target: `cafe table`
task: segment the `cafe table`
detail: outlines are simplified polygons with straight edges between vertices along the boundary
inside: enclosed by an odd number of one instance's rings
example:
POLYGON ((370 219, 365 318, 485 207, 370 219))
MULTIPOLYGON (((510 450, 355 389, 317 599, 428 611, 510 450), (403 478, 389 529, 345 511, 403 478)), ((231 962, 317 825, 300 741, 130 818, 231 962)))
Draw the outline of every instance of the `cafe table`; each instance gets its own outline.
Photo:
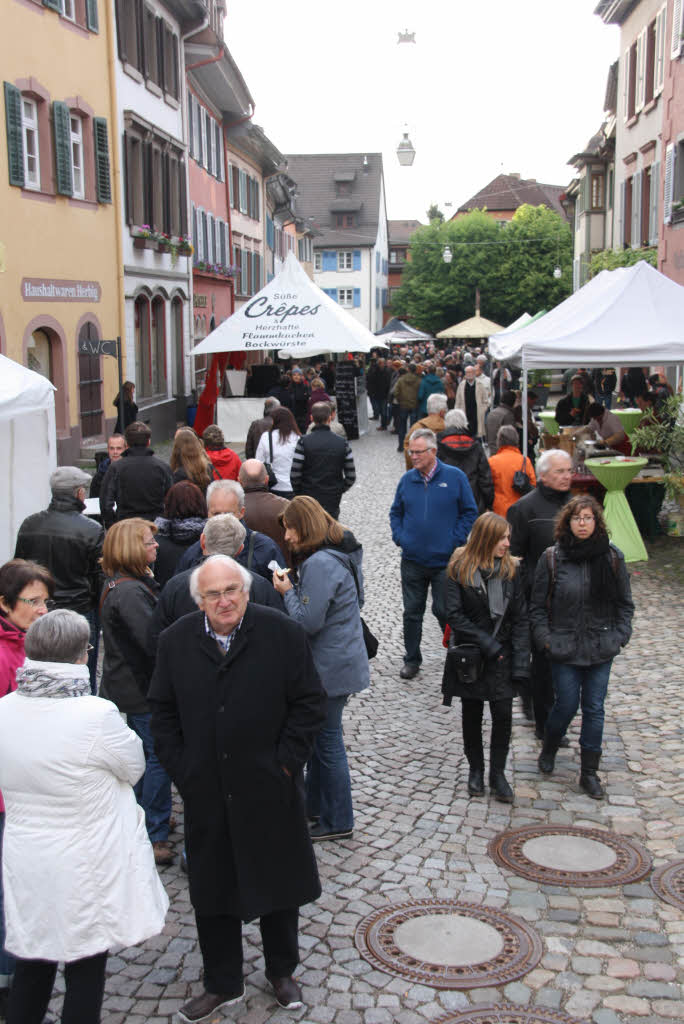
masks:
POLYGON ((639 471, 649 463, 647 458, 621 456, 608 459, 594 458, 585 460, 585 466, 607 490, 604 499, 605 518, 611 540, 623 552, 626 562, 645 561, 648 557, 642 538, 624 492, 626 487, 639 471))
POLYGON ((546 432, 551 435, 559 435, 559 426, 555 418, 555 410, 542 410, 538 415, 546 432))
POLYGON ((613 409, 614 414, 618 417, 628 437, 631 437, 634 430, 638 425, 643 415, 643 410, 636 408, 625 408, 623 409, 613 409))

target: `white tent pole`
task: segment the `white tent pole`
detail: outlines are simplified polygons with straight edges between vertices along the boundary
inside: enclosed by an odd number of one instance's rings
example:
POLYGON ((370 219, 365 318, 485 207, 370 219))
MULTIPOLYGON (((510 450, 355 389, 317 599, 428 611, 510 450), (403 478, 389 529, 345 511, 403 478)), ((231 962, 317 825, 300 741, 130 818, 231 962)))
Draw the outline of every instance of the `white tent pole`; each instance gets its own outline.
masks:
POLYGON ((523 346, 522 357, 522 373, 523 379, 522 402, 523 447, 523 455, 526 456, 528 449, 528 418, 527 414, 528 404, 528 384, 527 371, 524 347, 523 346))

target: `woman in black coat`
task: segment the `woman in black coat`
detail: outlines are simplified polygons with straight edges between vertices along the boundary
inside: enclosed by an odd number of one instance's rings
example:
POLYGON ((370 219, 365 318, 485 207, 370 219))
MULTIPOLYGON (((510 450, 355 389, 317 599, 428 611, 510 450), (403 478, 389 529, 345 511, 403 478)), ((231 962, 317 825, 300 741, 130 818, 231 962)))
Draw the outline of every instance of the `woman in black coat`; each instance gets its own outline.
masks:
POLYGON ((510 555, 510 527, 506 520, 492 512, 486 512, 476 520, 466 544, 454 551, 447 569, 447 620, 452 632, 450 643, 474 645, 480 650, 482 669, 475 683, 466 684, 458 678, 451 655, 447 655, 442 688, 445 704, 450 705, 453 696, 461 697, 464 750, 469 764, 468 792, 472 796, 484 796, 484 764, 482 721, 485 699, 489 702, 492 721, 489 785, 497 800, 509 803, 513 802, 513 793, 504 773, 510 743, 514 681, 525 681, 529 675, 529 633, 524 592, 518 560, 510 555))
POLYGON ((481 442, 469 434, 466 414, 461 410, 452 409, 445 415, 445 429, 437 435, 439 459, 446 464, 454 466, 462 470, 467 476, 480 514, 491 508, 494 498, 494 485, 490 467, 481 442))
POLYGON ((178 562, 188 548, 199 540, 207 520, 207 506, 205 497, 197 485, 187 479, 173 484, 164 498, 163 516, 157 517, 155 523, 157 530, 156 539, 158 547, 154 570, 155 580, 161 588, 174 576, 178 562))
POLYGON ((555 701, 547 719, 543 747, 538 760, 539 771, 552 774, 560 741, 575 715, 581 700, 582 722, 580 737, 581 763, 580 786, 595 800, 605 796, 597 772, 601 754, 604 719, 604 705, 613 658, 629 641, 634 610, 629 579, 622 553, 610 544, 602 508, 591 495, 581 494, 571 499, 558 513, 555 532, 556 543, 542 554, 537 565, 530 603, 530 617, 535 646, 550 657, 555 701))
POLYGON ((117 409, 117 418, 113 434, 124 434, 126 427, 137 420, 138 414, 138 407, 134 400, 135 384, 130 381, 125 381, 122 387, 123 399, 123 417, 120 407, 120 396, 118 393, 112 402, 117 409))

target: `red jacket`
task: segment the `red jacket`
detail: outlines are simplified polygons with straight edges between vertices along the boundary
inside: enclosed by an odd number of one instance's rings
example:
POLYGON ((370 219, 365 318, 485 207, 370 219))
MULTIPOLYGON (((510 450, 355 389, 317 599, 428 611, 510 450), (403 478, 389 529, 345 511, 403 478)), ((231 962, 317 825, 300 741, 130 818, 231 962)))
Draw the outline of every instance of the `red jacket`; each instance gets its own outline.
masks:
POLYGON ((219 450, 207 450, 206 453, 220 478, 224 479, 237 480, 240 468, 242 463, 238 455, 231 449, 227 447, 219 450))
MULTIPOLYGON (((0 615, 0 698, 16 690, 16 671, 25 661, 24 643, 25 633, 10 623, 4 616, 0 615)), ((4 802, 0 791, 0 813, 5 811, 4 802)))

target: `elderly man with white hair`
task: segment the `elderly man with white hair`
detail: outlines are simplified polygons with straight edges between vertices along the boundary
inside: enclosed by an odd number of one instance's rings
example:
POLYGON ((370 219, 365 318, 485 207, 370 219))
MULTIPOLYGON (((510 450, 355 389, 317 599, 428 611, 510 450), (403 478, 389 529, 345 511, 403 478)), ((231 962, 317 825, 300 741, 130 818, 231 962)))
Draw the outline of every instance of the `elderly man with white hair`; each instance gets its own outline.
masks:
MULTIPOLYGON (((556 518, 561 509, 571 497, 572 458, 569 454, 559 448, 543 451, 536 464, 536 487, 509 507, 506 516, 511 526, 511 554, 522 557, 526 595, 529 600, 538 560, 545 550, 554 543, 554 531, 556 518)), ((535 724, 537 737, 543 739, 546 718, 553 703, 553 692, 550 661, 544 653, 536 651, 533 644, 531 683, 535 724)), ((527 717, 532 717, 529 701, 524 700, 527 717)))
POLYGON ((156 666, 149 693, 153 733, 159 758, 176 785, 185 803, 185 830, 190 896, 194 908, 204 971, 204 991, 180 1007, 180 1020, 195 1023, 242 999, 245 993, 242 965, 242 923, 259 918, 267 977, 282 1008, 301 1007, 303 994, 292 976, 298 962, 298 908, 318 898, 321 890, 307 822, 303 791, 303 770, 324 717, 325 697, 304 629, 284 614, 248 603, 250 575, 230 557, 215 554, 191 574, 190 589, 199 609, 166 629, 160 638, 156 666))

